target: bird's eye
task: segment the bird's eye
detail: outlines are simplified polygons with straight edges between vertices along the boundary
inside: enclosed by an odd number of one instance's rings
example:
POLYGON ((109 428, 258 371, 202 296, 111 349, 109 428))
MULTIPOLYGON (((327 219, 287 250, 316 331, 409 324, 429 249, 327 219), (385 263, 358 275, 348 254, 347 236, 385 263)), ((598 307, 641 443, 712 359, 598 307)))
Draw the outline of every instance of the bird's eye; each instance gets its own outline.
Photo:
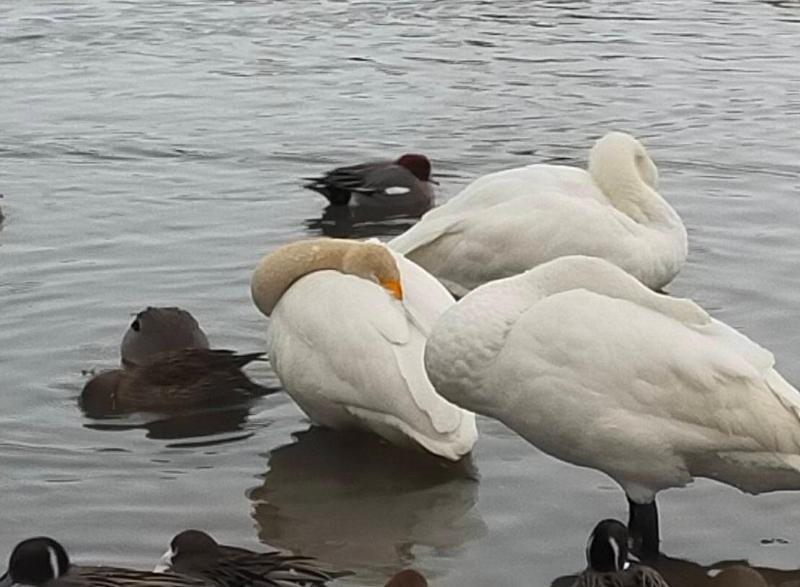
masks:
POLYGON ((133 321, 131 325, 131 329, 137 332, 139 332, 141 327, 138 319, 137 319, 133 321))

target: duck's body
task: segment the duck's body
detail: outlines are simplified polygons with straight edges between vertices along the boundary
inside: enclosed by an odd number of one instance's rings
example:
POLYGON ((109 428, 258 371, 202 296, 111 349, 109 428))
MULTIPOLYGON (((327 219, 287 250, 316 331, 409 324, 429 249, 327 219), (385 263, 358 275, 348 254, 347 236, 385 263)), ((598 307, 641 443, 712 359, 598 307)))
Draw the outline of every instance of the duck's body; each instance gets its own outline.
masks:
POLYGON ((432 205, 434 193, 431 178, 431 164, 426 156, 415 154, 406 154, 395 160, 383 160, 336 168, 317 178, 310 178, 310 182, 304 186, 323 195, 335 206, 351 205, 387 208, 418 208, 420 214, 432 205))
POLYGON ((316 587, 325 585, 334 579, 352 573, 326 570, 317 565, 312 558, 286 554, 278 551, 266 552, 256 552, 241 548, 219 544, 210 536, 204 532, 196 530, 187 530, 175 536, 171 542, 170 547, 156 568, 157 571, 170 571, 212 583, 218 587, 239 587, 243 585, 254 585, 290 587, 316 587))
POLYGON ((670 587, 659 573, 650 567, 639 564, 631 564, 628 560, 628 531, 620 521, 610 519, 599 522, 590 536, 586 550, 588 567, 577 579, 572 587, 670 587))
POLYGON ((263 313, 271 318, 267 341, 270 360, 287 392, 316 424, 338 429, 357 428, 369 430, 396 444, 417 446, 454 461, 469 452, 477 437, 474 415, 447 402, 434 391, 423 368, 423 352, 426 336, 436 319, 455 302, 445 289, 425 271, 379 244, 322 239, 289 245, 264 258, 253 278, 253 298, 263 313), (390 276, 385 280, 374 269, 364 268, 362 277, 340 264, 344 255, 359 255, 363 250, 381 260, 390 276), (379 280, 392 284, 380 286, 379 280))
POLYGON ((269 393, 267 389, 251 381, 241 368, 247 364, 263 357, 265 353, 238 354, 232 351, 217 349, 185 349, 161 353, 131 367, 103 372, 88 381, 82 392, 82 403, 87 406, 106 406, 109 411, 176 410, 192 407, 239 401, 269 393))
POLYGON ((405 569, 392 576, 385 585, 385 587, 428 587, 428 583, 424 576, 418 572, 412 569, 405 569))
POLYGON ((273 392, 253 382, 242 370, 245 365, 262 357, 264 353, 238 354, 230 350, 208 348, 208 340, 191 314, 178 308, 149 307, 137 315, 124 335, 121 347, 122 368, 102 372, 88 381, 81 392, 81 404, 88 413, 97 415, 142 410, 171 410, 236 401, 273 392))
POLYGON ((80 566, 71 564, 68 555, 62 545, 53 539, 45 537, 37 537, 23 541, 16 546, 9 560, 8 570, 4 576, 0 577, 0 586, 5 587, 17 586, 22 587, 203 587, 217 587, 213 583, 187 576, 174 573, 157 573, 116 567, 100 566, 80 566))
POLYGON ((416 226, 389 242, 389 246, 405 255, 439 278, 454 293, 459 296, 484 283, 517 274, 561 256, 586 255, 605 259, 624 269, 651 288, 660 289, 674 278, 687 256, 687 234, 680 217, 657 192, 657 170, 640 143, 625 133, 610 133, 597 142, 591 152, 589 171, 565 166, 539 164, 498 172, 479 178, 445 204, 427 213, 416 226))
MULTIPOLYGON (((642 522, 638 506, 651 505, 655 515, 655 494, 664 488, 684 486, 695 477, 710 477, 752 493, 800 488, 800 394, 775 371, 773 355, 728 326, 712 318, 691 300, 670 298, 651 291, 616 266, 594 257, 564 257, 512 278, 490 283, 472 292, 442 317, 432 332, 426 350, 426 369, 438 392, 458 406, 499 419, 543 451, 565 461, 605 472, 621 485, 631 501, 633 533, 642 522)), ((648 548, 657 548, 658 539, 651 536, 648 548)))

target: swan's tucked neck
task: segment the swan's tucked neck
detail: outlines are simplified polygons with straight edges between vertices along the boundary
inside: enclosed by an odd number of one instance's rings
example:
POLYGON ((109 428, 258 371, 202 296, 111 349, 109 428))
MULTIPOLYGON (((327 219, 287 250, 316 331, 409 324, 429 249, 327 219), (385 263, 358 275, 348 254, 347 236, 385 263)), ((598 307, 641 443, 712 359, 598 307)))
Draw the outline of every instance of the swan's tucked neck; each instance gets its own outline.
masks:
POLYGON ((311 272, 330 269, 341 270, 344 257, 354 243, 350 241, 331 239, 317 239, 313 241, 303 241, 287 245, 264 257, 255 270, 251 283, 251 295, 256 305, 263 314, 269 316, 286 290, 296 281, 311 272))
POLYGON ((589 171, 593 179, 615 208, 642 224, 656 225, 670 228, 682 224, 676 212, 656 191, 657 175, 656 169, 639 143, 632 137, 623 133, 609 133, 599 140, 591 150, 589 162, 589 171), (649 171, 651 176, 647 178, 643 175, 649 171))

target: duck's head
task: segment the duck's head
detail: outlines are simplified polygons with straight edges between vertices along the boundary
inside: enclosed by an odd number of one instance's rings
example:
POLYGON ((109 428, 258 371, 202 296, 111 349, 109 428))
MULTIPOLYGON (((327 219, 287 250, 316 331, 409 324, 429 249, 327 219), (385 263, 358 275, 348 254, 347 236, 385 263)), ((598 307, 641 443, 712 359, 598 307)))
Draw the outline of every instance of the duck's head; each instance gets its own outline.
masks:
POLYGON ((395 574, 385 585, 385 587, 428 587, 428 583, 424 576, 412 569, 406 569, 395 574))
POLYGON ((163 572, 172 567, 194 557, 198 557, 202 560, 207 560, 213 556, 219 544, 212 537, 203 531, 190 529, 183 531, 178 534, 171 540, 169 548, 161 558, 154 570, 156 572, 163 572))
POLYGON ((628 560, 629 546, 629 534, 626 526, 617 520, 607 519, 598 523, 589 537, 586 548, 586 556, 590 569, 599 572, 618 572, 624 569, 628 560))
POLYGON ((70 566, 69 558, 63 546, 55 540, 47 537, 35 537, 20 542, 14 549, 9 559, 7 572, 0 579, 0 586, 9 587, 15 584, 19 585, 40 586, 66 573, 70 566))
POLYGON ((140 364, 154 355, 163 352, 181 350, 187 348, 209 348, 208 339, 193 316, 188 312, 176 307, 149 307, 138 313, 127 329, 121 345, 121 357, 123 365, 128 367, 140 364))
POLYGON ((408 169, 419 181, 435 183, 431 178, 432 166, 430 161, 425 155, 419 154, 409 153, 403 155, 396 160, 396 164, 408 169))
POLYGON ((251 293, 254 303, 264 315, 269 316, 286 290, 296 281, 309 273, 322 270, 334 270, 359 277, 373 282, 385 288, 391 295, 399 300, 403 299, 400 270, 391 252, 382 244, 375 242, 362 242, 343 239, 330 239, 324 238, 296 242, 281 247, 263 257, 254 271, 251 282, 251 293))

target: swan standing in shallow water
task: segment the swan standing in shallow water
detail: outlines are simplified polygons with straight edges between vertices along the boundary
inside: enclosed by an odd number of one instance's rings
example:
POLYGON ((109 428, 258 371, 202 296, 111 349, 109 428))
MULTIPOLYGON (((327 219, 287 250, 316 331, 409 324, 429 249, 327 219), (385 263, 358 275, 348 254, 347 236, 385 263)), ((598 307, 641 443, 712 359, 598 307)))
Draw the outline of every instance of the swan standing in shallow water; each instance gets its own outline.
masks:
POLYGON ((470 451, 477 438, 475 415, 451 404, 436 393, 425 375, 423 355, 425 340, 432 325, 455 301, 439 282, 422 269, 380 244, 333 239, 318 239, 285 245, 263 258, 254 273, 251 286, 253 300, 260 311, 271 319, 266 346, 273 366, 288 394, 315 423, 337 429, 358 428, 369 430, 396 444, 418 446, 435 454, 455 461, 470 451))
POLYGON ((539 164, 498 172, 481 177, 444 205, 427 213, 417 225, 390 241, 389 246, 434 274, 455 294, 460 296, 483 283, 517 274, 555 258, 570 255, 585 255, 603 258, 624 269, 650 288, 660 289, 675 277, 687 256, 687 232, 679 216, 657 192, 658 174, 656 167, 639 141, 626 133, 612 132, 601 138, 591 150, 588 171, 566 166, 539 164))
POLYGON ((709 477, 752 493, 800 488, 800 394, 775 371, 773 355, 732 328, 714 319, 692 301, 656 294, 614 265, 597 258, 574 256, 561 258, 514 277, 490 283, 470 293, 441 317, 429 337, 425 354, 426 370, 437 391, 454 403, 474 412, 497 418, 545 452, 573 464, 598 469, 619 482, 629 498, 631 532, 643 555, 657 554, 659 541, 655 494, 662 489, 687 485, 695 477, 709 477))

